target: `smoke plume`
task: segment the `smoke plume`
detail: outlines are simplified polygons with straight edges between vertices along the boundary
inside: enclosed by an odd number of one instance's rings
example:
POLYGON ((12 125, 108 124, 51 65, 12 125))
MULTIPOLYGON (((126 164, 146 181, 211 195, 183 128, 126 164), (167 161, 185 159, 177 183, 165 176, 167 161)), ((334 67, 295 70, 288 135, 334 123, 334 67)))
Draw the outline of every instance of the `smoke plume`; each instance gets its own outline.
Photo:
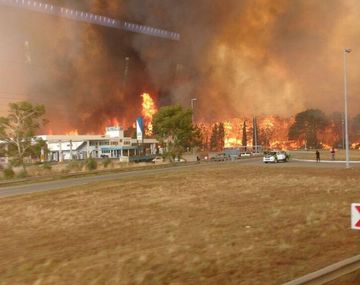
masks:
POLYGON ((308 108, 318 108, 328 112, 343 111, 343 48, 353 48, 353 53, 349 54, 349 98, 351 114, 356 114, 360 111, 359 84, 356 79, 360 69, 356 63, 360 56, 360 28, 357 15, 360 5, 356 0, 335 0, 321 1, 303 0, 285 1, 257 0, 196 1, 152 0, 112 1, 94 0, 83 3, 59 0, 50 2, 59 6, 75 8, 174 31, 181 33, 181 40, 177 42, 81 23, 46 15, 0 6, 0 35, 3 40, 0 44, 0 89, 1 107, 0 112, 5 113, 5 102, 23 98, 46 105, 53 130, 77 129, 81 132, 98 132, 109 119, 116 118, 124 124, 132 121, 140 114, 141 106, 140 94, 144 91, 150 92, 160 105, 178 103, 190 108, 191 98, 197 98, 195 109, 196 118, 200 120, 223 120, 234 117, 269 114, 289 116, 308 108))

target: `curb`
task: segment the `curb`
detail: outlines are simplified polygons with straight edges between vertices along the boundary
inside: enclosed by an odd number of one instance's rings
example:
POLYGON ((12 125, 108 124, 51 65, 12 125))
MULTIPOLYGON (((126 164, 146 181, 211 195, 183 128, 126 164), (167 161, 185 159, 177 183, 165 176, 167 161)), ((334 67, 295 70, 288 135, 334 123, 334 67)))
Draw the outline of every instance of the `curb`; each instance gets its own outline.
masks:
MULTIPOLYGON (((321 160, 320 163, 341 163, 343 164, 347 162, 342 160, 340 160, 342 161, 338 160, 333 161, 331 160, 321 160)), ((291 160, 303 162, 315 162, 316 164, 316 160, 312 160, 298 159, 292 158, 291 160)), ((359 164, 360 162, 360 161, 349 161, 349 163, 355 164, 359 164)))

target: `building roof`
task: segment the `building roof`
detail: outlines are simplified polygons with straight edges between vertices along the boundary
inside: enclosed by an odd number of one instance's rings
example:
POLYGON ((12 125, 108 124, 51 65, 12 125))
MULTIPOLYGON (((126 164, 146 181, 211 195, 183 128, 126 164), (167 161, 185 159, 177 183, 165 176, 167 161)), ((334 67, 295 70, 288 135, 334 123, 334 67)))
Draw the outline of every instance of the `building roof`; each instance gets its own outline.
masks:
POLYGON ((99 140, 110 140, 110 136, 100 135, 41 135, 36 137, 41 138, 45 141, 52 142, 56 142, 65 141, 63 142, 70 141, 78 141, 99 140))
MULTIPOLYGON (((119 139, 131 141, 131 143, 138 143, 137 139, 132 138, 128 137, 118 137, 120 138, 111 137, 107 135, 41 135, 36 138, 40 138, 50 143, 68 142, 72 141, 73 142, 97 141, 113 141, 119 139)), ((145 138, 143 143, 158 143, 157 139, 151 138, 145 138)))

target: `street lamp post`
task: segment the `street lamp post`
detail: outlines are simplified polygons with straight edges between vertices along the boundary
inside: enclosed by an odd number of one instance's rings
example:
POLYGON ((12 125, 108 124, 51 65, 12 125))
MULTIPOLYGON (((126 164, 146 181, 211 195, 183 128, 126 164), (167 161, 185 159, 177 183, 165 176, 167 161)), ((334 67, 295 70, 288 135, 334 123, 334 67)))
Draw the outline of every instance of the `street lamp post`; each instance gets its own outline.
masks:
POLYGON ((197 101, 197 98, 192 98, 191 101, 192 116, 192 123, 194 123, 194 102, 197 101))
POLYGON ((342 112, 341 116, 342 116, 341 120, 342 134, 342 149, 345 150, 345 130, 344 123, 345 125, 344 119, 344 115, 342 112))
POLYGON ((348 55, 351 51, 351 49, 344 49, 344 94, 345 112, 344 116, 345 122, 345 139, 346 159, 346 168, 348 168, 350 167, 349 162, 349 144, 348 125, 348 105, 347 100, 348 102, 347 96, 348 98, 347 78, 347 53, 348 55))

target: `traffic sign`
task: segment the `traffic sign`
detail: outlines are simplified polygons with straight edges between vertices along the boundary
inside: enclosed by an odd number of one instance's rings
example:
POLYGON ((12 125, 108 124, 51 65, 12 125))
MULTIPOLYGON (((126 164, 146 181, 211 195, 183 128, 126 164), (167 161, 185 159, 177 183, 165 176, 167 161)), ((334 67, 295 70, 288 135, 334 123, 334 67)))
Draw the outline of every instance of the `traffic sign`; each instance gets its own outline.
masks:
POLYGON ((360 203, 352 203, 351 206, 351 228, 356 230, 360 230, 360 203))

